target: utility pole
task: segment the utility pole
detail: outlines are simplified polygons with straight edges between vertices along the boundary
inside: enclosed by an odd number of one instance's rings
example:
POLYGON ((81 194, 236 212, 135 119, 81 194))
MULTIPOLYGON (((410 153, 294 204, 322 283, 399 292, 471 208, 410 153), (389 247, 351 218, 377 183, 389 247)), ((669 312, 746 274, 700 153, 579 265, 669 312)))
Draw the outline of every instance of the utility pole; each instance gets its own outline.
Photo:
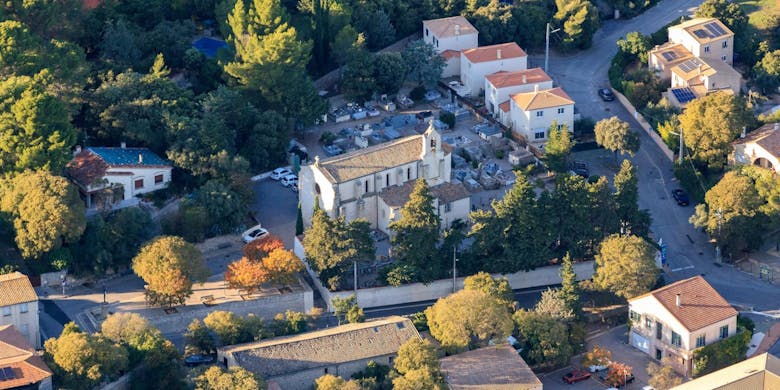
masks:
POLYGON ((544 72, 548 72, 549 47, 550 33, 554 33, 555 32, 560 31, 560 28, 552 30, 551 29, 550 23, 546 23, 546 36, 545 55, 544 72))
POLYGON ((358 282, 357 262, 357 261, 353 261, 354 269, 353 281, 354 287, 355 295, 357 298, 358 282))
POLYGON ((720 247, 721 232, 722 216, 722 208, 719 207, 717 212, 718 224, 718 233, 716 249, 716 262, 718 263, 722 263, 722 257, 720 247))
POLYGON ((679 164, 682 165, 684 156, 684 143, 683 130, 681 127, 679 130, 679 146, 680 144, 679 151, 679 164))
POLYGON ((456 261, 457 263, 456 252, 456 247, 453 247, 453 264, 452 262, 453 270, 453 293, 456 292, 457 280, 456 261))

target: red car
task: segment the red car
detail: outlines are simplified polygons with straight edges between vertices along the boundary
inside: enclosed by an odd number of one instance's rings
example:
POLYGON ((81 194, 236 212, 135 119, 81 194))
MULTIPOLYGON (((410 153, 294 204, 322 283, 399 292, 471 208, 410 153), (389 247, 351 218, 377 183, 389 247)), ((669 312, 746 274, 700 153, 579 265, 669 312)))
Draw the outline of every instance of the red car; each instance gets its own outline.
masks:
POLYGON ((579 369, 575 369, 562 377, 563 381, 569 384, 572 384, 589 379, 592 375, 588 371, 579 369))

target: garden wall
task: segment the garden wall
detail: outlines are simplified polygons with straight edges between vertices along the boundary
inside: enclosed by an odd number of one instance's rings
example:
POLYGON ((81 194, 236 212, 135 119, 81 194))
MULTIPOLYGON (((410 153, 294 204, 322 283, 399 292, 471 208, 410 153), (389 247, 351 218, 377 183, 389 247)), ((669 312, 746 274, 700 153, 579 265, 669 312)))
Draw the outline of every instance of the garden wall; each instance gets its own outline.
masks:
POLYGON ((674 162, 674 152, 669 149, 669 148, 661 138, 660 135, 655 132, 647 121, 643 118, 642 114, 638 112, 625 96, 615 89, 614 88, 610 88, 617 97, 619 101, 624 107, 636 120, 645 132, 661 150, 666 157, 672 162, 674 162))
MULTIPOLYGON (((453 279, 441 279, 427 285, 420 283, 415 283, 394 287, 389 286, 372 288, 358 289, 356 294, 358 306, 366 308, 433 300, 446 296, 453 292, 453 279)), ((549 266, 526 272, 519 272, 507 275, 493 274, 494 277, 506 277, 513 289, 521 289, 544 286, 561 283, 558 266, 549 266)), ((334 297, 347 297, 356 292, 352 291, 331 292, 323 286, 314 270, 313 271, 304 260, 307 271, 313 280, 314 288, 318 290, 328 306, 328 310, 332 312, 333 308, 330 304, 330 299, 334 297)), ((590 279, 594 272, 593 261, 574 264, 574 267, 578 280, 590 279)), ((294 243, 294 251, 301 259, 305 259, 302 245, 300 240, 297 236, 294 243)), ((457 290, 462 289, 464 284, 464 276, 456 280, 457 290)))

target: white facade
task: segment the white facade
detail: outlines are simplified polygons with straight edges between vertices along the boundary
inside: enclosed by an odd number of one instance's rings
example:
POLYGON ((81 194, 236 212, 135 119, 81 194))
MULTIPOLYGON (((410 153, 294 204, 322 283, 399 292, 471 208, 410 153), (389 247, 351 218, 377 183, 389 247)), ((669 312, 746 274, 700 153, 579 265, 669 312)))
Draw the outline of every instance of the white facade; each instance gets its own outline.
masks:
POLYGON ((445 60, 445 67, 442 73, 443 78, 460 75, 460 60, 459 51, 478 47, 478 31, 461 15, 452 17, 423 21, 423 25, 422 34, 424 42, 432 45, 442 55, 445 60))
POLYGON ((472 62, 464 53, 461 53, 461 66, 460 73, 461 81, 466 88, 467 93, 474 97, 478 96, 484 91, 485 85, 485 76, 501 71, 517 71, 527 69, 527 56, 522 56, 510 58, 504 58, 499 55, 494 58, 489 60, 472 62))
POLYGON ((716 19, 710 18, 702 18, 698 19, 693 19, 676 26, 669 27, 668 32, 668 41, 683 45, 694 56, 700 58, 707 58, 720 60, 732 65, 733 63, 733 56, 734 34, 724 25, 716 19), (696 32, 702 30, 709 35, 708 31, 704 26, 710 23, 717 23, 726 33, 718 37, 697 37, 696 32))
POLYGON ((574 131, 574 103, 547 105, 541 107, 525 109, 520 107, 515 99, 510 99, 509 123, 512 130, 523 136, 530 142, 538 142, 542 143, 546 141, 549 135, 549 129, 555 121, 560 126, 565 125, 570 132, 574 131))
POLYGON ((34 301, 3 306, 0 309, 2 316, 0 316, 0 325, 13 325, 27 340, 34 348, 41 348, 39 323, 38 304, 38 300, 34 301))
POLYGON ((485 106, 489 112, 498 115, 500 104, 505 102, 509 99, 511 95, 524 92, 531 92, 536 89, 540 90, 551 89, 553 86, 553 82, 548 76, 543 80, 535 81, 535 77, 530 77, 521 78, 517 83, 508 83, 508 85, 494 85, 486 76, 484 85, 485 97, 485 106))
POLYGON ((443 149, 441 135, 431 126, 423 135, 413 136, 382 144, 321 161, 317 157, 314 164, 303 166, 299 174, 300 189, 299 194, 305 226, 310 226, 315 199, 318 199, 320 208, 333 218, 343 216, 348 221, 362 218, 368 221, 372 227, 385 230, 392 216, 387 210, 382 214, 379 195, 385 188, 398 185, 424 178, 430 187, 449 182, 451 174, 451 155, 443 149), (376 167, 365 167, 365 165, 376 163, 376 167))
POLYGON ((734 151, 729 155, 729 164, 754 165, 772 170, 777 173, 780 173, 780 156, 776 147, 772 146, 780 144, 780 123, 769 123, 747 134, 747 138, 741 138, 732 143, 734 151))

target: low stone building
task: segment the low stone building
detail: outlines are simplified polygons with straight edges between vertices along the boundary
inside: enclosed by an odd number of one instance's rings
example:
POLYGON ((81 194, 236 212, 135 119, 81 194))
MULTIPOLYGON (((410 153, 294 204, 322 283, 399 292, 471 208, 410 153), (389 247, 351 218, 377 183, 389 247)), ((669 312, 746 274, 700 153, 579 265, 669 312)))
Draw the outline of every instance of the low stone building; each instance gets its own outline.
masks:
POLYGON ((442 358, 440 362, 441 370, 450 389, 455 390, 542 390, 543 386, 541 382, 531 370, 516 350, 507 344, 497 346, 490 346, 442 358))
POLYGON ((410 319, 398 316, 393 316, 364 323, 348 324, 306 333, 238 345, 222 347, 218 349, 218 357, 228 368, 238 366, 261 376, 270 383, 274 383, 284 390, 310 390, 315 380, 321 376, 330 374, 349 379, 352 374, 365 369, 369 360, 384 365, 391 365, 401 345, 413 338, 421 338, 410 319))

